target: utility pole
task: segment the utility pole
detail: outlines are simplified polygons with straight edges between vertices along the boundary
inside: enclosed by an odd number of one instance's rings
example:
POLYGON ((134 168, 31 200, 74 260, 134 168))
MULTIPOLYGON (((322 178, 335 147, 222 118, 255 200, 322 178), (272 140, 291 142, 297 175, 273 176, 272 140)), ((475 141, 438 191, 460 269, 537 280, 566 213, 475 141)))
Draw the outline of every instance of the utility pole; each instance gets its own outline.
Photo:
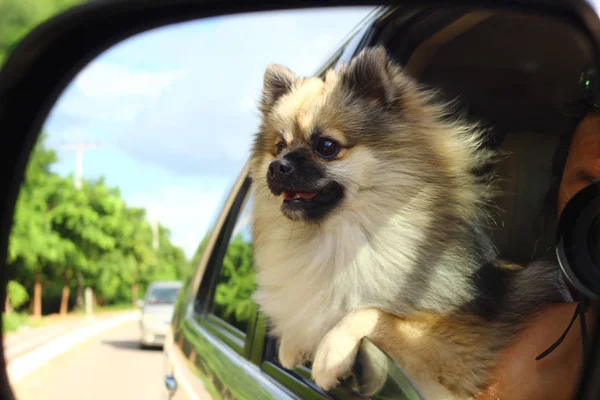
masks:
MULTIPOLYGON (((84 151, 100 148, 100 143, 85 143, 82 141, 78 141, 73 143, 67 143, 61 146, 62 149, 69 150, 76 150, 76 156, 75 185, 77 190, 81 190, 82 184, 83 160, 84 151)), ((84 305, 84 299, 83 276, 81 272, 78 272, 76 276, 78 286, 76 298, 76 308, 81 309, 84 305)), ((91 296, 87 295, 85 303, 86 311, 91 307, 90 300, 91 296)))
POLYGON ((152 222, 153 242, 153 249, 158 251, 159 247, 159 227, 158 220, 155 215, 153 215, 152 222))
POLYGON ((99 148, 101 146, 97 143, 87 143, 80 142, 76 143, 69 143, 60 147, 63 149, 72 150, 76 150, 76 160, 75 181, 75 185, 78 190, 82 188, 83 157, 85 150, 91 150, 99 148))

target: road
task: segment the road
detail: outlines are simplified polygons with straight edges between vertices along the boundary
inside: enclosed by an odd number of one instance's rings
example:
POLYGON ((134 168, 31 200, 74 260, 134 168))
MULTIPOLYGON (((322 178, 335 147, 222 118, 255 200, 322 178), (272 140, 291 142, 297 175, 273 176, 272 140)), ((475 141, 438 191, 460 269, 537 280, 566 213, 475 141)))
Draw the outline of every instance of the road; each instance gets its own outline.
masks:
POLYGON ((24 329, 18 332, 10 332, 5 336, 3 341, 5 357, 9 362, 14 359, 36 348, 41 345, 57 338, 67 333, 92 324, 92 323, 104 321, 114 317, 115 313, 104 313, 96 316, 91 320, 81 317, 74 316, 68 317, 54 317, 60 320, 52 323, 46 326, 24 329))
POLYGON ((162 350, 141 350, 138 346, 138 321, 125 323, 91 338, 52 360, 17 383, 13 388, 18 400, 137 400, 165 400, 163 362, 162 350))

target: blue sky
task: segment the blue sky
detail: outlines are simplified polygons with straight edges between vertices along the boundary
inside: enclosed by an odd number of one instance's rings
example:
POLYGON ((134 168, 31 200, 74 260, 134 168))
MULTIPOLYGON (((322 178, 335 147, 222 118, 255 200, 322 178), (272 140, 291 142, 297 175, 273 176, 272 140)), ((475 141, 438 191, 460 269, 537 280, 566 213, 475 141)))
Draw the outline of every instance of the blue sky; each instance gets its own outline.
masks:
POLYGON ((59 152, 59 161, 54 170, 64 175, 72 174, 75 168, 75 154, 62 145, 75 141, 99 143, 100 148, 84 152, 83 178, 106 177, 107 185, 119 187, 127 203, 145 208, 171 230, 173 242, 182 247, 190 257, 206 231, 226 192, 246 160, 251 140, 258 123, 257 105, 265 66, 274 62, 284 64, 302 76, 312 74, 353 27, 373 9, 363 7, 259 13, 208 19, 169 26, 136 36, 110 49, 91 63, 74 79, 58 101, 45 124, 49 145, 59 152))

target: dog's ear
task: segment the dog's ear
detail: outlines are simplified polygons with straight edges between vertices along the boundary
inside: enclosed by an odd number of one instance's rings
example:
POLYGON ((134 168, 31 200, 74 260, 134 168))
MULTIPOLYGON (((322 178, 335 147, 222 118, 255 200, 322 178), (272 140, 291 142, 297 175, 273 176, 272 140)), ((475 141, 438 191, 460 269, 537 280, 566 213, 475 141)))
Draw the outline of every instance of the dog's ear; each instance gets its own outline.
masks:
POLYGON ((284 66, 276 64, 269 64, 264 74, 263 90, 260 105, 260 110, 263 115, 267 114, 278 99, 291 90, 296 82, 300 80, 291 70, 284 66))
POLYGON ((386 50, 381 46, 363 49, 357 56, 352 59, 348 66, 341 71, 341 83, 354 94, 361 97, 369 99, 376 100, 382 104, 388 103, 390 99, 391 84, 389 84, 390 78, 390 68, 392 61, 388 56, 386 50))

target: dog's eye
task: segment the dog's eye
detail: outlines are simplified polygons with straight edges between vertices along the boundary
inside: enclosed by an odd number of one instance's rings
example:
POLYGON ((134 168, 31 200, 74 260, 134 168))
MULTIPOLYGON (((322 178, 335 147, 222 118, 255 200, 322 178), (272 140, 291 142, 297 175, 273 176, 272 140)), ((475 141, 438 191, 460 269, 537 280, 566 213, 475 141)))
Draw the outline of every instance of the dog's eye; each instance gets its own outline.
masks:
POLYGON ((276 146, 276 154, 278 154, 278 155, 287 147, 285 143, 283 142, 278 142, 276 146))
POLYGON ((338 154, 341 149, 341 145, 332 139, 327 137, 323 137, 318 140, 315 146, 315 151, 320 157, 327 158, 333 158, 338 154))

